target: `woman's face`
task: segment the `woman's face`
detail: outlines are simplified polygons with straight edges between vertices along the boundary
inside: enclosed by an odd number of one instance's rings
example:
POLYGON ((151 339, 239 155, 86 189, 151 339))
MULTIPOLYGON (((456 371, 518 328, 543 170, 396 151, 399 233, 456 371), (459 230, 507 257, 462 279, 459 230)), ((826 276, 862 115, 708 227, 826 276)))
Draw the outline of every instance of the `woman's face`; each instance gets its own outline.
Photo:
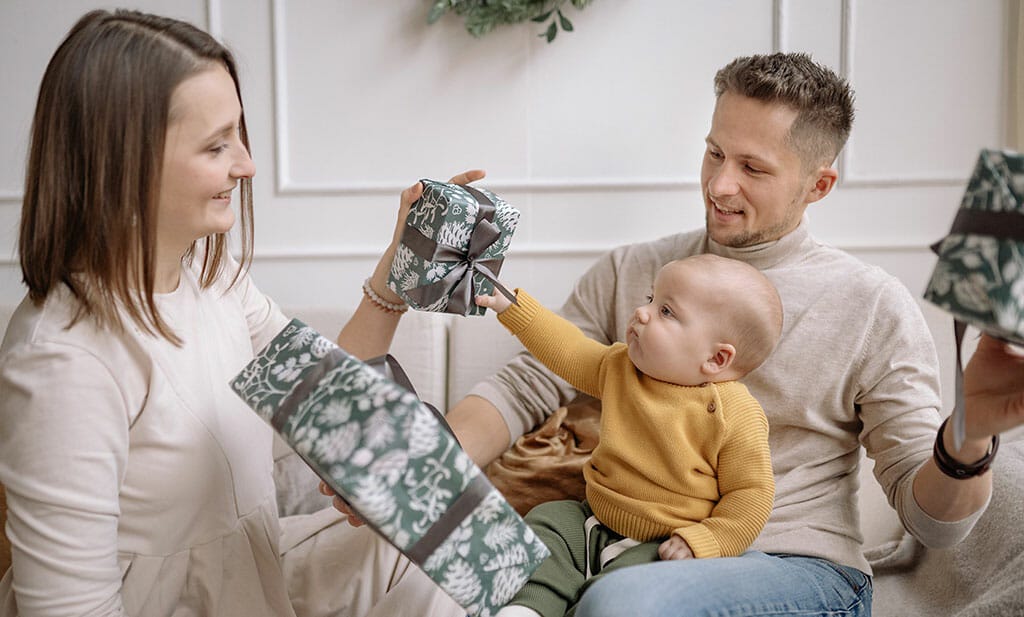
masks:
POLYGON ((255 175, 254 165, 240 135, 241 106, 236 94, 234 82, 225 68, 218 64, 183 81, 172 94, 165 147, 157 217, 157 249, 160 254, 182 256, 193 242, 209 235, 229 231, 236 219, 231 205, 231 195, 239 180, 255 175))

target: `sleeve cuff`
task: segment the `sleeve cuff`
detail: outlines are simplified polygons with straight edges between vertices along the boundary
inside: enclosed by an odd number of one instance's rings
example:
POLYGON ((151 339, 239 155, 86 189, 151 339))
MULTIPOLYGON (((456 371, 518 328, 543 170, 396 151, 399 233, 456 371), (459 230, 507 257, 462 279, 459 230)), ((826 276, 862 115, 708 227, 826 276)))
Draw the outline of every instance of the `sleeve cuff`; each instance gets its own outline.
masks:
POLYGON ((522 414, 517 414, 515 408, 508 400, 502 391, 488 380, 477 383, 467 394, 467 396, 477 396, 486 400, 496 407, 510 430, 510 440, 508 447, 512 446, 518 438, 532 428, 532 422, 529 426, 522 414))
POLYGON ((709 558, 722 556, 720 548, 717 541, 707 528, 700 524, 696 524, 674 530, 674 534, 683 538, 687 543, 696 558, 709 558))
POLYGON ((512 304, 504 311, 498 315, 498 319, 512 334, 517 334, 523 331, 530 323, 539 312, 540 306, 538 302, 526 292, 520 288, 516 288, 515 291, 517 300, 517 304, 512 304))
POLYGON ((907 481, 900 490, 898 508, 902 515, 902 519, 908 531, 922 543, 929 548, 942 549, 951 547, 958 543, 968 536, 988 506, 991 499, 991 493, 985 504, 975 512, 967 517, 958 521, 943 521, 933 518, 920 507, 913 495, 913 481, 907 481))

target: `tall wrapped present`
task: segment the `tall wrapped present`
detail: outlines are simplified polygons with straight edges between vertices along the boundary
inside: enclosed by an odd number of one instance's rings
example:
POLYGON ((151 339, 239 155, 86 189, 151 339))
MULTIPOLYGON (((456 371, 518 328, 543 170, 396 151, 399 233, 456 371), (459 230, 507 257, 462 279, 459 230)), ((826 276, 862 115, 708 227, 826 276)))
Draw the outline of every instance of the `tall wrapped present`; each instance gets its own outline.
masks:
POLYGON ((474 187, 438 182, 424 179, 422 196, 411 207, 401 241, 390 271, 388 286, 415 309, 464 315, 481 315, 486 309, 475 305, 474 296, 490 295, 496 287, 512 300, 514 295, 498 283, 497 277, 519 219, 519 211, 490 191, 474 187))
POLYGON ((284 438, 312 469, 352 506, 357 515, 414 562, 469 613, 483 617, 495 614, 522 586, 549 551, 481 472, 438 418, 416 396, 346 352, 298 320, 293 320, 232 381, 231 388, 284 438))
POLYGON ((924 297, 958 319, 998 337, 1024 344, 1024 155, 1005 151, 982 150, 949 234, 934 247, 939 257, 924 297))
POLYGON ((957 403, 953 415, 954 437, 958 448, 964 436, 960 347, 965 325, 971 325, 998 338, 1024 345, 1024 154, 1006 151, 982 150, 969 181, 949 234, 931 248, 938 254, 938 260, 924 294, 925 298, 954 316, 957 347, 957 403))

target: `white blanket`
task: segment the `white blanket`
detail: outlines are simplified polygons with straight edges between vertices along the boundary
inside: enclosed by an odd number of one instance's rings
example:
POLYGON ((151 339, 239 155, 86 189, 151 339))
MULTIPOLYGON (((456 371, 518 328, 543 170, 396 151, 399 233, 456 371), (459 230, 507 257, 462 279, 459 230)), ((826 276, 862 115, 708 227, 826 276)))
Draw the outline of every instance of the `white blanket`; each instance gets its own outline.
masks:
POLYGON ((1024 617, 1024 439, 1019 439, 1001 445, 993 466, 994 486, 990 505, 968 538, 955 547, 945 550, 927 549, 909 535, 865 552, 875 571, 873 617, 1024 617))

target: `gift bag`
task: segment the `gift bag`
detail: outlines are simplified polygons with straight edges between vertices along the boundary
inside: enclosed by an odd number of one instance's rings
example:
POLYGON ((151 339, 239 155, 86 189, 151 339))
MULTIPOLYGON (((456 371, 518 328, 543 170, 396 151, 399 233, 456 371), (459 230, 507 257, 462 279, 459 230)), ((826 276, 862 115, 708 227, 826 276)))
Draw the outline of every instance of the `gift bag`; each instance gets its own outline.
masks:
POLYGON ((549 551, 459 446, 442 421, 412 393, 346 352, 298 320, 294 320, 233 379, 231 388, 286 441, 335 492, 348 502, 357 515, 415 563, 469 613, 483 617, 491 616, 519 590, 549 551))
POLYGON ((423 194, 411 207, 403 234, 389 273, 388 286, 412 307, 419 310, 467 315, 481 315, 486 309, 475 305, 474 298, 478 295, 490 295, 495 288, 512 300, 515 295, 498 283, 497 277, 519 218, 519 211, 490 191, 474 187, 425 180, 423 194))
POLYGON ((931 247, 939 257, 924 295, 925 299, 953 315, 957 350, 956 403, 953 414, 954 441, 959 449, 964 437, 961 343, 966 326, 970 325, 993 336, 1018 344, 1024 344, 1024 154, 982 149, 948 236, 931 247))

